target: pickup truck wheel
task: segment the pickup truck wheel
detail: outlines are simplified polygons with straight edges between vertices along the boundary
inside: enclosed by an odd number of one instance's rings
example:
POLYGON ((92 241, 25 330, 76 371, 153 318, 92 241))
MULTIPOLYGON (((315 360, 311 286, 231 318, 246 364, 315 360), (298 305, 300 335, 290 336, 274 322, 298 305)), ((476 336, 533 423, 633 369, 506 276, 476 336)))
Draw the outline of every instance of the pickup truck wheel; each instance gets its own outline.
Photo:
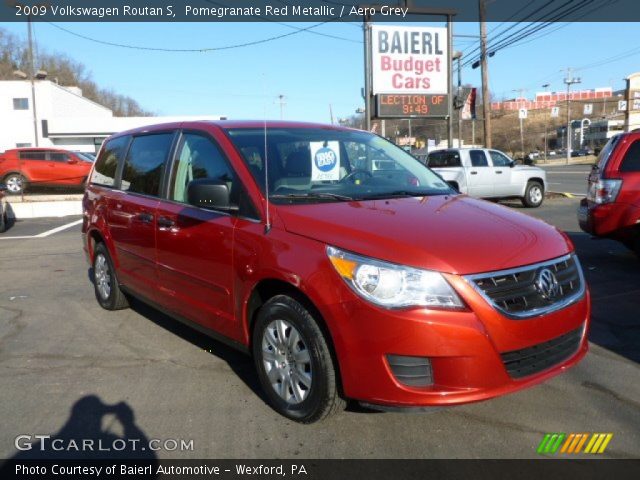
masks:
POLYGON ((261 307, 253 330, 252 345, 254 359, 260 382, 272 407, 282 415, 295 421, 308 424, 321 420, 344 408, 344 402, 338 394, 338 383, 335 366, 325 337, 313 316, 303 305, 291 297, 284 295, 278 295, 269 300, 261 307))
POLYGON ((521 200, 524 206, 528 208, 536 208, 543 204, 544 198, 544 187, 538 182, 533 181, 528 183, 525 192, 524 196, 521 200))
POLYGON ((120 288, 116 275, 112 260, 107 249, 103 243, 98 243, 95 248, 93 263, 93 280, 96 298, 99 304, 106 310, 118 310, 128 307, 128 300, 120 288))

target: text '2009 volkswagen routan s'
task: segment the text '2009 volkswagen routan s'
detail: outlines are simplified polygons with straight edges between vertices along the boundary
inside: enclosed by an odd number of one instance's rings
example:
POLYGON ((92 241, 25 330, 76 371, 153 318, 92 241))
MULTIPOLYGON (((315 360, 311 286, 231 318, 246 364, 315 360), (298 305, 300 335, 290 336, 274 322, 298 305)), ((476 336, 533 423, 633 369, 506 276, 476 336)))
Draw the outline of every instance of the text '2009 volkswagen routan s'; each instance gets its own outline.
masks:
POLYGON ((272 406, 284 416, 306 423, 322 419, 352 399, 380 409, 452 405, 483 400, 537 384, 575 364, 586 354, 590 299, 578 258, 569 237, 543 222, 501 206, 457 194, 440 177, 399 148, 379 136, 366 132, 317 124, 221 121, 165 124, 120 133, 106 140, 96 160, 84 198, 83 238, 99 304, 109 310, 124 308, 132 296, 254 356, 258 377, 272 406))

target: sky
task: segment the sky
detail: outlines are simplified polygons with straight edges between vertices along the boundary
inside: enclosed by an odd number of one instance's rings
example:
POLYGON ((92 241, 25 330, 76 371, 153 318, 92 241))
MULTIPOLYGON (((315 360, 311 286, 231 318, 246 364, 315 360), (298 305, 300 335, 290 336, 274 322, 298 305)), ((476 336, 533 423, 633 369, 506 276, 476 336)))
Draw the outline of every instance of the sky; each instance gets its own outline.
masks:
MULTIPOLYGON (((277 40, 241 48, 211 52, 155 52, 101 45, 75 36, 47 23, 35 23, 35 35, 38 48, 50 52, 59 52, 85 64, 98 84, 134 98, 146 109, 158 115, 223 115, 233 119, 280 118, 279 95, 284 95, 283 117, 288 120, 330 122, 330 107, 335 119, 351 116, 364 103, 361 96, 363 81, 363 53, 361 24, 338 23, 321 25, 312 31, 341 38, 331 38, 308 31, 294 34, 277 40)), ((617 90, 624 87, 623 77, 640 70, 640 43, 637 23, 559 23, 529 38, 527 43, 500 50, 489 61, 490 88, 496 98, 514 98, 514 90, 525 89, 524 96, 531 97, 548 82, 552 91, 565 89, 562 70, 572 66, 583 81, 579 88, 612 87, 617 90)), ((245 43, 293 32, 289 26, 273 23, 97 23, 62 23, 56 24, 78 34, 101 40, 147 47, 195 48, 218 47, 245 43)), ((454 37, 454 48, 468 54, 477 46, 478 38, 454 37)), ((478 23, 454 23, 454 35, 479 35, 478 23)), ((480 70, 467 67, 462 70, 463 83, 480 87, 480 70)), ((1 27, 26 39, 27 28, 25 23, 0 23, 1 27)), ((489 40, 513 24, 488 23, 489 40)), ((295 27, 304 28, 314 24, 296 23, 295 27)))

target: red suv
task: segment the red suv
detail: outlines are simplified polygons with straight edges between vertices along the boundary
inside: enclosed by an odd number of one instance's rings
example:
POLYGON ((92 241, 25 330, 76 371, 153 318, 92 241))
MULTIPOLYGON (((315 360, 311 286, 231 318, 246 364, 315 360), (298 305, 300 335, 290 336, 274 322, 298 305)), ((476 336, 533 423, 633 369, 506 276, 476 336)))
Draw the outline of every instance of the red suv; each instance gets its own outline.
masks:
POLYGON ((378 408, 448 405, 477 401, 512 392, 544 381, 578 362, 586 353, 591 300, 574 247, 567 236, 543 222, 502 206, 457 194, 440 177, 387 140, 367 132, 317 124, 224 121, 164 124, 117 134, 104 142, 84 195, 83 243, 92 269, 97 302, 109 311, 125 307, 131 295, 253 356, 260 381, 272 406, 285 416, 304 423, 318 420, 339 409, 347 397, 378 408))
POLYGON ((582 200, 578 212, 579 223, 582 230, 593 235, 612 238, 620 241, 640 255, 640 130, 617 135, 611 138, 602 151, 588 178, 588 193, 586 198, 582 200))
POLYGON ((92 163, 71 152, 64 150, 45 148, 23 148, 7 150, 0 156, 0 182, 7 185, 7 194, 21 194, 28 185, 47 186, 83 186, 91 168, 92 163))

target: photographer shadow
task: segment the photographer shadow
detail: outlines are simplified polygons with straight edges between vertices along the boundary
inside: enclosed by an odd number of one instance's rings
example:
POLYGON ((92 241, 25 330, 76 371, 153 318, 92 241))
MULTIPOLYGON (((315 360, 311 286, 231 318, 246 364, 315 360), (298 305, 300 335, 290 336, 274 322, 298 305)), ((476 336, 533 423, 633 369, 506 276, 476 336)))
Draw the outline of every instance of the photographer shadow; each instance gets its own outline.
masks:
POLYGON ((144 460, 154 465, 154 472, 157 465, 157 454, 149 448, 149 440, 143 431, 136 425, 133 410, 125 401, 110 405, 104 403, 95 395, 88 395, 77 400, 71 409, 70 416, 62 428, 55 434, 42 440, 32 435, 26 438, 16 440, 16 446, 20 451, 10 459, 14 461, 33 460, 98 460, 129 459, 144 460))

